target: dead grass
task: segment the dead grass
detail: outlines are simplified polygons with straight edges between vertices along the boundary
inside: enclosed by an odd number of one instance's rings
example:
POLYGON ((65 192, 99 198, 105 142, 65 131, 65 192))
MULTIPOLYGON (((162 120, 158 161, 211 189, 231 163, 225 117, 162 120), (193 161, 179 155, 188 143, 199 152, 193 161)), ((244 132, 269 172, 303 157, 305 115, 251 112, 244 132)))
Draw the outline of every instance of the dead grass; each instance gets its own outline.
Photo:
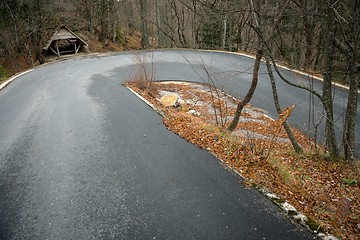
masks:
MULTIPOLYGON (((250 185, 263 186, 277 194, 281 199, 285 199, 308 217, 314 220, 309 222, 316 228, 320 227, 324 231, 344 239, 358 239, 360 232, 359 224, 360 216, 359 165, 352 165, 341 161, 337 162, 328 161, 322 149, 315 149, 313 144, 302 132, 293 128, 296 138, 306 151, 303 155, 294 153, 290 144, 286 139, 286 132, 282 129, 275 133, 276 122, 266 117, 262 110, 256 109, 248 105, 241 122, 234 132, 252 133, 250 134, 234 134, 214 124, 214 116, 209 107, 211 100, 206 92, 206 88, 197 86, 193 84, 188 85, 169 83, 156 83, 150 93, 137 87, 136 82, 128 85, 165 113, 164 123, 169 129, 190 142, 210 151, 220 159, 228 166, 239 172, 247 179, 246 184, 250 185), (162 106, 158 100, 161 95, 161 91, 175 92, 186 102, 182 106, 166 108, 162 106), (340 225, 337 224, 337 218, 335 214, 340 205, 340 200, 344 197, 351 201, 349 212, 340 225), (201 116, 195 116, 186 112, 192 109, 199 112, 201 116)), ((236 100, 228 98, 227 107, 236 104, 236 100)), ((230 118, 234 110, 230 108, 228 112, 230 118)))

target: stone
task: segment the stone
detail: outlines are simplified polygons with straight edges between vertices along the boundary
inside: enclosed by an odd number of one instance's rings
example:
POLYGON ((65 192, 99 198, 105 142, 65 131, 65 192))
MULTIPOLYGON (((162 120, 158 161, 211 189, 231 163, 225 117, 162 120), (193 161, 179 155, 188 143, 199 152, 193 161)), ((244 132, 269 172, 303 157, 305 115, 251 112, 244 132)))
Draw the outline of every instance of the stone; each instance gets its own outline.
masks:
POLYGON ((308 218, 304 215, 300 213, 297 214, 292 217, 299 222, 301 225, 306 226, 306 222, 308 221, 308 218))
POLYGON ((176 107, 177 105, 177 104, 179 97, 177 95, 173 94, 167 94, 169 95, 165 95, 160 98, 160 101, 163 106, 168 107, 176 107))
POLYGON ((182 106, 186 103, 185 102, 183 99, 179 98, 177 102, 180 106, 182 106))
POLYGON ((297 212, 296 208, 287 202, 283 203, 280 207, 287 213, 292 212, 297 212))
POLYGON ((200 113, 194 110, 191 110, 186 113, 191 114, 195 116, 200 116, 200 113))
POLYGON ((329 234, 319 233, 318 235, 318 239, 325 240, 340 240, 334 236, 329 234))
POLYGON ((272 193, 266 193, 265 195, 269 198, 273 200, 278 199, 280 198, 276 195, 272 193))

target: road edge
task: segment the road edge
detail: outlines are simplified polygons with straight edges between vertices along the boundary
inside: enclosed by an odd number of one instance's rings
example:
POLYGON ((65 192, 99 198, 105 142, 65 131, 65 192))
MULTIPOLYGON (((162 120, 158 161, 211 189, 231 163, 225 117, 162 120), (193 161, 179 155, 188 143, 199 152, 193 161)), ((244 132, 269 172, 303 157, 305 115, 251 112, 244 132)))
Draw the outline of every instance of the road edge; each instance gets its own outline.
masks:
POLYGON ((30 69, 25 71, 14 75, 0 85, 0 91, 7 86, 13 81, 17 78, 33 71, 35 69, 30 69))
MULTIPOLYGON (((202 52, 207 52, 222 53, 229 54, 246 57, 248 58, 255 59, 255 55, 249 54, 251 53, 238 52, 234 52, 218 50, 195 49, 174 48, 172 49, 167 48, 163 49, 158 49, 140 50, 136 50, 117 52, 113 52, 97 53, 99 52, 84 55, 73 57, 69 57, 61 59, 58 59, 54 61, 48 62, 42 65, 38 65, 40 66, 63 61, 70 60, 78 58, 95 56, 104 57, 109 56, 116 55, 120 53, 140 51, 144 51, 146 52, 150 51, 173 50, 180 50, 178 51, 184 50, 202 52)), ((277 63, 277 66, 285 70, 287 70, 294 73, 300 74, 304 76, 312 78, 322 82, 324 81, 322 77, 319 77, 314 75, 297 69, 293 69, 285 65, 277 63)), ((11 78, 15 78, 32 71, 35 69, 30 69, 22 73, 16 74, 6 81, 0 85, 0 90, 9 84, 15 79, 11 78)), ((332 85, 349 91, 351 89, 347 86, 339 83, 333 82, 332 81, 332 85)), ((358 90, 357 93, 360 94, 360 90, 358 90)))
POLYGON ((141 100, 144 102, 151 108, 160 115, 165 118, 167 118, 167 116, 163 112, 158 109, 151 103, 135 91, 129 87, 124 84, 123 84, 125 88, 126 88, 141 100))
MULTIPOLYGON (((293 69, 285 65, 277 63, 276 65, 281 68, 289 71, 295 73, 300 74, 304 76, 312 78, 322 82, 324 81, 322 77, 319 77, 314 75, 297 69, 293 69)), ((199 49, 201 50, 196 50, 194 51, 211 52, 226 53, 230 54, 243 56, 249 58, 254 59, 256 58, 255 55, 247 54, 249 53, 237 52, 232 52, 217 50, 203 50, 199 49)), ((351 89, 347 86, 339 83, 333 82, 332 81, 332 85, 349 91, 351 89)), ((360 90, 358 90, 357 93, 360 94, 360 90)))

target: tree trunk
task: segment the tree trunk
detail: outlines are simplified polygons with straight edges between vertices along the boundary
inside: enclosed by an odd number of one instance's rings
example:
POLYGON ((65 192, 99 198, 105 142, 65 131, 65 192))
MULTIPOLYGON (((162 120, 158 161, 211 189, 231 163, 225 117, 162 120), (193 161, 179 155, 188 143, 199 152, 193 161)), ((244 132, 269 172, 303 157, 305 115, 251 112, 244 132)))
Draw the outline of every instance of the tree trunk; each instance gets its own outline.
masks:
POLYGON ((225 49, 226 45, 226 41, 227 29, 227 16, 225 13, 221 18, 222 25, 221 38, 221 49, 225 49))
POLYGON ((192 34, 192 48, 198 49, 198 22, 197 18, 198 20, 197 14, 198 16, 197 7, 197 0, 193 0, 192 3, 193 7, 192 22, 191 26, 192 34))
POLYGON ((258 81, 258 77, 261 61, 262 58, 264 53, 262 48, 260 46, 260 48, 257 52, 255 61, 254 65, 252 81, 250 88, 248 92, 245 97, 241 100, 237 106, 237 110, 236 111, 233 119, 231 123, 228 128, 229 131, 233 131, 236 127, 239 121, 240 116, 242 111, 245 106, 251 99, 256 89, 258 81))
POLYGON ((355 58, 354 53, 349 64, 350 69, 349 78, 350 87, 348 95, 348 101, 346 111, 345 121, 344 128, 344 140, 343 138, 344 145, 344 149, 345 159, 349 161, 355 161, 355 135, 356 121, 357 109, 358 97, 359 79, 356 75, 355 68, 355 58))
MULTIPOLYGON (((272 87, 273 96, 276 109, 278 114, 280 115, 282 112, 277 92, 277 89, 274 76, 271 67, 270 61, 267 57, 266 59, 266 63, 267 69, 271 83, 272 87)), ((303 152, 303 150, 299 144, 298 145, 297 141, 294 136, 291 129, 285 120, 283 123, 283 126, 290 140, 294 150, 295 150, 295 152, 299 153, 303 152)))
POLYGON ((43 57, 41 53, 42 49, 41 48, 41 35, 43 20, 42 11, 43 13, 43 7, 46 3, 45 1, 39 0, 35 0, 33 4, 33 11, 32 26, 34 30, 31 32, 30 37, 31 42, 35 57, 35 59, 41 64, 45 63, 43 57))
MULTIPOLYGON (((332 158, 338 158, 338 151, 336 138, 334 124, 333 108, 332 89, 332 82, 333 78, 332 73, 333 71, 334 53, 335 29, 336 31, 335 22, 335 17, 333 9, 328 5, 326 11, 327 15, 326 19, 324 23, 325 25, 324 29, 325 29, 324 35, 326 39, 325 40, 324 63, 323 91, 323 102, 326 113, 325 137, 326 145, 331 154, 332 158)), ((334 4, 334 0, 330 1, 334 4)))
POLYGON ((360 0, 355 0, 355 6, 353 12, 353 16, 355 21, 353 22, 351 38, 353 46, 348 45, 349 50, 344 52, 347 53, 349 72, 349 83, 350 87, 348 95, 348 100, 346 112, 345 116, 344 133, 343 139, 344 145, 344 149, 345 159, 348 161, 356 161, 355 154, 355 136, 356 120, 358 99, 359 79, 359 74, 356 68, 356 59, 358 55, 358 46, 360 30, 360 23, 359 16, 357 16, 360 6, 360 0))
POLYGON ((106 15, 107 1, 105 0, 101 0, 100 5, 100 29, 101 27, 100 35, 99 37, 100 41, 105 42, 105 40, 107 37, 107 30, 106 15))
POLYGON ((156 16, 157 35, 158 37, 158 47, 164 47, 164 35, 161 31, 160 29, 162 29, 161 16, 160 8, 158 0, 155 0, 156 16))
POLYGON ((141 43, 143 49, 147 49, 150 48, 149 37, 148 23, 147 14, 147 0, 139 0, 140 8, 141 26, 141 32, 142 36, 141 43))

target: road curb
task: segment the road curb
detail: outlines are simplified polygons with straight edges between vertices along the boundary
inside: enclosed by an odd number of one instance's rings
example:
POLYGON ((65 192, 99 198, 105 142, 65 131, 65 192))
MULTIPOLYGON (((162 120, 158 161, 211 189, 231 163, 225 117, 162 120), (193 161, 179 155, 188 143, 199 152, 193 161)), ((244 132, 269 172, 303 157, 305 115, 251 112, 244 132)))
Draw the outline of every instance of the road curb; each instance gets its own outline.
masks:
POLYGON ((18 74, 13 75, 12 77, 0 85, 0 90, 1 90, 7 86, 13 81, 17 78, 30 72, 34 70, 35 69, 30 69, 28 70, 18 74))

